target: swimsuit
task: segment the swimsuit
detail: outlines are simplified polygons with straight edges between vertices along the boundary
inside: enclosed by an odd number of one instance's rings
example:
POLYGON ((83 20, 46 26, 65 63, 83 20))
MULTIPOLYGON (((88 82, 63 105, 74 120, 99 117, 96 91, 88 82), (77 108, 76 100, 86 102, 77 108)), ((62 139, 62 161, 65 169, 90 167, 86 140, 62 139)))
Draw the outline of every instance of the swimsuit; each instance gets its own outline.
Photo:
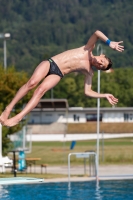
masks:
POLYGON ((50 62, 50 68, 48 73, 47 76, 53 74, 55 74, 61 77, 62 79, 63 77, 63 75, 56 63, 55 63, 51 58, 47 60, 50 62))

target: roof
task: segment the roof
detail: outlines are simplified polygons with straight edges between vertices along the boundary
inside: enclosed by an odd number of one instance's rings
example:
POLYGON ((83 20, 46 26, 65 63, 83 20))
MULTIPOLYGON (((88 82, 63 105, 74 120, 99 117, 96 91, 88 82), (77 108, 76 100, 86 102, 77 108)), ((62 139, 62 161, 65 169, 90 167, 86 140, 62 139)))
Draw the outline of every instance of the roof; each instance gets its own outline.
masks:
MULTIPOLYGON (((33 109, 33 113, 35 111, 53 111, 55 110, 60 111, 64 111, 68 110, 70 112, 74 112, 72 111, 79 112, 87 112, 96 113, 97 111, 97 107, 90 107, 92 108, 88 107, 85 108, 81 107, 69 107, 67 99, 41 99, 37 106, 33 109)), ((114 106, 110 107, 100 107, 100 111, 101 113, 108 112, 133 112, 133 107, 117 107, 114 106)))
MULTIPOLYGON (((33 112, 40 111, 55 111, 53 110, 60 111, 64 111, 68 110, 70 112, 83 112, 96 113, 97 111, 97 107, 90 107, 92 108, 88 107, 85 108, 81 107, 69 107, 67 99, 41 99, 37 106, 33 109, 33 112)), ((101 113, 110 112, 133 112, 133 107, 100 107, 100 111, 101 113)))
POLYGON ((40 101, 35 108, 35 110, 37 109, 41 110, 39 109, 58 109, 63 108, 68 109, 69 106, 68 103, 67 99, 41 99, 40 101))
MULTIPOLYGON (((100 107, 100 111, 101 113, 110 112, 133 112, 133 107, 100 107)), ((89 107, 85 108, 82 108, 82 110, 80 106, 79 108, 75 109, 76 108, 72 109, 74 108, 69 108, 69 111, 73 111, 84 112, 82 111, 88 112, 86 111, 90 112, 95 113, 97 112, 97 107, 87 108, 89 107)))

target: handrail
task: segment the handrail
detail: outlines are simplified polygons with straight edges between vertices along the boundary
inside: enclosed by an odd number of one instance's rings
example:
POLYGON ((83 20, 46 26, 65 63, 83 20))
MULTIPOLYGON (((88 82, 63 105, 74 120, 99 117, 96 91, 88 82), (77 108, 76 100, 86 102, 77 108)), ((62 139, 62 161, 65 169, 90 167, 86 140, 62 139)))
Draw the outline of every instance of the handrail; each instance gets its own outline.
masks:
POLYGON ((79 152, 75 153, 69 153, 68 156, 68 182, 70 187, 70 177, 71 173, 70 168, 71 167, 70 164, 71 159, 70 161, 71 155, 76 155, 80 157, 86 158, 88 155, 88 159, 90 155, 94 155, 95 156, 95 160, 96 172, 96 179, 98 179, 97 174, 98 176, 97 170, 98 172, 97 165, 97 154, 94 152, 79 152))

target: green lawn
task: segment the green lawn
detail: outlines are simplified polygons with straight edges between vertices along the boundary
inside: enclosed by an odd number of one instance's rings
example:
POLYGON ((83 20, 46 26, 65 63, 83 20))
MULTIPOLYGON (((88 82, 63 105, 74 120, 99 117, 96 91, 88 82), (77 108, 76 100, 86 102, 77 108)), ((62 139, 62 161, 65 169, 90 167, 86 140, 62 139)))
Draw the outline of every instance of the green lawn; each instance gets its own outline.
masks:
MULTIPOLYGON (((60 142, 33 142, 32 145, 32 151, 30 154, 26 154, 27 157, 37 157, 41 158, 41 161, 38 161, 37 164, 46 163, 44 164, 53 165, 67 165, 68 154, 72 152, 80 152, 91 151, 96 151, 96 140, 91 140, 93 141, 77 141, 75 146, 73 150, 70 150, 70 148, 71 142, 64 142, 66 143, 60 142)), ((133 163, 133 139, 131 138, 123 138, 121 139, 112 139, 104 140, 104 144, 102 147, 102 141, 100 141, 100 154, 99 161, 100 159, 100 164, 129 164, 133 163)), ((81 164, 83 163, 83 159, 78 159, 74 156, 72 156, 71 159, 71 163, 76 165, 77 164, 81 164)))
MULTIPOLYGON (((77 141, 74 149, 70 151, 70 148, 71 142, 64 142, 66 143, 60 142, 33 142, 32 145, 32 151, 30 154, 26 154, 26 157, 30 157, 34 158, 37 157, 42 159, 36 163, 39 165, 42 163, 48 164, 48 166, 61 165, 67 165, 68 161, 68 154, 72 152, 96 151, 96 140, 91 140, 93 141, 77 141)), ((104 140, 104 145, 102 146, 103 142, 101 140, 100 143, 100 155, 99 159, 100 161, 100 165, 112 164, 116 164, 120 165, 125 164, 133 164, 133 139, 131 138, 123 138, 121 139, 112 139, 104 140)), ((18 173, 17 176, 23 176, 27 177, 28 176, 32 177, 45 178, 45 179, 50 178, 58 178, 67 177, 67 175, 57 174, 46 174, 22 173, 18 173)), ((71 156, 71 165, 83 165, 84 160, 82 159, 76 158, 75 156, 71 156)), ((8 173, 4 174, 0 174, 0 178, 5 177, 13 177, 13 173, 8 173)), ((10 158, 13 154, 9 154, 10 158)))
MULTIPOLYGON (((55 178, 62 178, 69 177, 67 175, 59 174, 47 174, 43 173, 45 174, 37 173, 23 173, 25 172, 21 173, 17 172, 17 177, 27 177, 42 178, 48 179, 55 178)), ((14 177, 13 173, 9 173, 7 172, 5 173, 0 173, 0 178, 7 178, 14 177)))

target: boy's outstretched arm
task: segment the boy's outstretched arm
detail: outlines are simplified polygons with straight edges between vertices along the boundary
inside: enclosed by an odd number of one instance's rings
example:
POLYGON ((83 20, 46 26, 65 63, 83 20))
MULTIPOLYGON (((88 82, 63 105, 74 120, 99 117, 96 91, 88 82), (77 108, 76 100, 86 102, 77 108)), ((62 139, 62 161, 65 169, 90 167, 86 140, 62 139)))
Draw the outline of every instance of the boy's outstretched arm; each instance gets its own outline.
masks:
POLYGON ((85 44, 86 49, 87 47, 88 49, 93 47, 97 41, 99 39, 106 43, 111 48, 120 52, 123 52, 124 50, 124 46, 123 46, 120 44, 124 42, 123 41, 115 42, 116 41, 111 41, 108 37, 104 35, 101 31, 97 30, 98 31, 95 31, 88 41, 86 45, 85 44))
POLYGON ((118 103, 118 99, 113 96, 112 94, 104 93, 98 93, 94 91, 91 89, 92 85, 92 75, 88 74, 87 76, 86 74, 84 86, 84 91, 85 95, 90 97, 97 98, 106 98, 111 105, 114 105, 118 103))

